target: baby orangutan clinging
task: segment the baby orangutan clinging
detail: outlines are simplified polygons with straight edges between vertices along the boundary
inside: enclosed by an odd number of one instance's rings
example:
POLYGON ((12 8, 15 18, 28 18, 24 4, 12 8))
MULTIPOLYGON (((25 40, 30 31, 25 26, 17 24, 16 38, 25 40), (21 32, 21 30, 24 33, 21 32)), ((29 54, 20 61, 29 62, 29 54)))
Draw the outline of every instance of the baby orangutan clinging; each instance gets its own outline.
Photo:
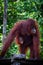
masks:
POLYGON ((14 27, 13 27, 8 35, 6 40, 5 41, 2 51, 1 56, 4 56, 8 48, 11 44, 15 37, 16 42, 19 46, 20 53, 22 54, 26 54, 28 46, 30 49, 30 58, 35 58, 33 59, 37 58, 38 60, 40 53, 39 47, 40 43, 39 36, 39 31, 37 22, 31 19, 26 19, 28 20, 22 20, 16 23, 15 23, 14 27))

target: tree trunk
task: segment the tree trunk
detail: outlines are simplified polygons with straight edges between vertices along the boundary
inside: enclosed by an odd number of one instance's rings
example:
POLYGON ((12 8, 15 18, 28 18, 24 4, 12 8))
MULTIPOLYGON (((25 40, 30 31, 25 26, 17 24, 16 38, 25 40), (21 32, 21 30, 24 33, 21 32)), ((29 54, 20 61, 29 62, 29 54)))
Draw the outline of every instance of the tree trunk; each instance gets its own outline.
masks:
POLYGON ((3 15, 4 13, 3 18, 3 38, 2 42, 4 43, 4 42, 6 38, 6 31, 7 19, 7 8, 8 0, 4 0, 4 11, 3 15))

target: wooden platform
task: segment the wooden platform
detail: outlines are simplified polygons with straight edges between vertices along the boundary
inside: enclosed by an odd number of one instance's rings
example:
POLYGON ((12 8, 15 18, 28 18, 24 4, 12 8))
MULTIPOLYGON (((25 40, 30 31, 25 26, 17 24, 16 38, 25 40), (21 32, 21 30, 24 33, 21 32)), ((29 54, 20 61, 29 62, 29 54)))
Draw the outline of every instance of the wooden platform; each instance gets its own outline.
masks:
POLYGON ((42 59, 38 60, 40 59, 36 60, 32 60, 24 59, 14 59, 13 63, 12 61, 11 63, 11 59, 0 59, 0 65, 7 65, 5 64, 10 65, 16 65, 16 64, 20 65, 24 64, 22 65, 30 65, 34 64, 32 65, 38 64, 38 65, 42 64, 43 65, 43 60, 42 59))
POLYGON ((11 65, 11 59, 0 59, 0 65, 5 65, 8 64, 6 65, 11 65))

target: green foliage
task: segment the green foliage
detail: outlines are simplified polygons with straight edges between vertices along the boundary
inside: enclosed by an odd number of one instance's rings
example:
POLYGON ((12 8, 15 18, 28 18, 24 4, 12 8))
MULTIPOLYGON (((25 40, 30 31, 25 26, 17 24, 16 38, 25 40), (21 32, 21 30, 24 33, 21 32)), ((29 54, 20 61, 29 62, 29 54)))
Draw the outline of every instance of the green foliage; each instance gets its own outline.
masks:
POLYGON ((7 58, 14 54, 18 54, 19 52, 17 44, 16 46, 15 43, 14 43, 9 47, 8 51, 5 56, 7 58))
MULTIPOLYGON (((43 37, 43 0, 16 0, 18 1, 14 0, 16 1, 10 0, 8 0, 8 6, 7 19, 7 32, 6 30, 7 34, 13 26, 15 22, 19 21, 17 20, 23 20, 21 19, 26 20, 28 18, 32 18, 37 20, 39 24, 39 28, 41 35, 40 39, 41 45, 41 53, 40 54, 42 59, 43 57, 43 50, 42 52, 43 48, 43 39, 42 41, 43 37)), ((3 22, 2 24, 3 21, 3 16, 4 8, 4 4, 3 0, 0 0, 0 31, 1 35, 2 33, 3 22)), ((15 43, 14 45, 10 45, 12 46, 8 49, 11 49, 8 51, 6 56, 8 56, 8 57, 12 55, 10 54, 14 53, 12 52, 17 53, 16 50, 17 50, 17 46, 15 49, 15 43)), ((1 38, 0 40, 2 41, 1 38)), ((28 57, 28 52, 27 55, 28 57)), ((0 37, 1 37, 1 36, 0 35, 0 37)))

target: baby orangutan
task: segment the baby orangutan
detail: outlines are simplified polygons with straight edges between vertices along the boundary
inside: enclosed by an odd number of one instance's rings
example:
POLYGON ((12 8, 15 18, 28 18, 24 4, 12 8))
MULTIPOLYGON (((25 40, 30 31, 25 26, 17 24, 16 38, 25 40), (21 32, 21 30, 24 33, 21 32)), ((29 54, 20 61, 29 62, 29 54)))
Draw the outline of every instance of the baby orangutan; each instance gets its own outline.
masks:
POLYGON ((40 53, 39 47, 40 43, 39 37, 40 39, 39 35, 39 31, 37 22, 31 19, 26 19, 28 20, 22 20, 16 23, 15 23, 14 27, 13 27, 8 35, 6 40, 5 41, 2 51, 1 56, 4 56, 8 48, 11 44, 14 39, 15 39, 16 43, 19 45, 19 49, 21 54, 26 54, 28 46, 30 49, 30 58, 34 58, 33 59, 37 58, 38 60, 40 53))

